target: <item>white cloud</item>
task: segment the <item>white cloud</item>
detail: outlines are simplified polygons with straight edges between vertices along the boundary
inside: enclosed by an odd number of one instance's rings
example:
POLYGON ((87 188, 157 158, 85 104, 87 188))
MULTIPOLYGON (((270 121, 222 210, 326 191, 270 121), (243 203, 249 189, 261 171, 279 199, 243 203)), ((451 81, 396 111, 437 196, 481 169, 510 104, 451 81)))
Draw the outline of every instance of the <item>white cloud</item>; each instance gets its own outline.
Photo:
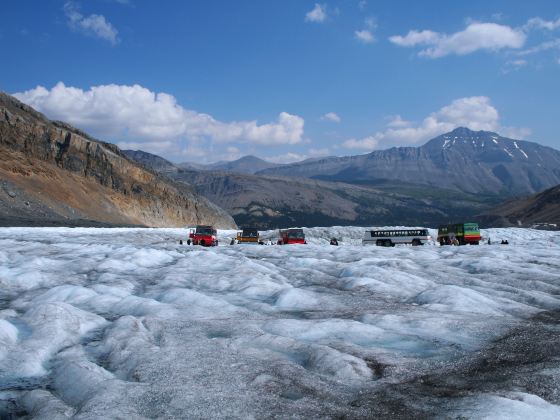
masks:
POLYGON ((79 11, 75 3, 70 1, 65 3, 64 8, 65 13, 68 19, 68 24, 71 28, 82 31, 82 32, 107 41, 114 45, 119 42, 117 29, 101 15, 94 14, 87 16, 83 16, 79 11))
POLYGON ((354 138, 346 140, 342 145, 344 147, 348 149, 375 150, 378 146, 380 138, 379 140, 376 136, 370 136, 360 139, 354 139, 354 138))
POLYGON ((301 117, 284 112, 279 113, 278 121, 260 125, 255 121, 244 121, 222 122, 207 114, 183 108, 171 94, 153 92, 139 85, 105 85, 95 86, 87 90, 66 86, 60 82, 50 90, 40 86, 30 90, 13 94, 19 99, 53 119, 66 121, 97 136, 148 145, 151 150, 163 148, 171 149, 167 141, 177 145, 178 140, 204 140, 219 143, 235 142, 268 145, 296 144, 303 142, 304 121, 301 117))
POLYGON ((306 154, 302 154, 291 152, 286 153, 281 155, 265 157, 264 159, 267 161, 275 163, 291 163, 298 162, 304 160, 308 158, 306 154))
POLYGON ((325 148, 317 149, 311 148, 305 153, 301 153, 289 152, 281 155, 264 157, 264 159, 270 162, 277 163, 288 163, 299 162, 311 158, 318 158, 328 156, 330 152, 329 148, 325 148))
POLYGON ((341 118, 336 113, 332 112, 328 112, 321 117, 321 120, 329 121, 339 123, 341 122, 341 118))
POLYGON ((355 38, 364 43, 372 43, 375 41, 375 37, 373 35, 370 30, 364 29, 363 30, 359 30, 355 31, 355 38))
POLYGON ((327 18, 327 6, 324 4, 315 3, 314 8, 306 14, 305 19, 305 21, 309 22, 313 22, 320 23, 325 22, 327 18))
POLYGON ((366 44, 375 42, 376 41, 373 31, 377 28, 377 24, 374 18, 370 17, 365 19, 364 23, 365 29, 357 30, 354 33, 356 39, 366 44))
POLYGON ((539 17, 535 17, 528 20, 528 22, 522 27, 526 30, 530 30, 535 28, 538 29, 544 29, 552 31, 560 28, 560 18, 555 21, 547 21, 539 17))
POLYGON ((358 7, 360 10, 364 10, 366 8, 367 4, 367 0, 360 0, 358 3, 358 7))
POLYGON ((554 49, 560 49, 560 38, 559 38, 543 42, 540 44, 535 46, 518 52, 517 55, 522 56, 531 55, 539 53, 543 51, 554 49))
POLYGON ((410 121, 404 120, 400 115, 396 115, 391 117, 390 116, 390 120, 387 126, 393 128, 401 128, 410 126, 413 123, 410 121))
MULTIPOLYGON (((530 134, 530 130, 523 128, 505 127, 500 124, 499 114, 496 108, 490 103, 490 99, 485 96, 475 96, 456 99, 450 104, 431 114, 419 124, 415 125, 411 123, 397 125, 389 123, 386 129, 361 139, 348 139, 341 146, 352 149, 372 150, 381 147, 416 144, 423 142, 461 126, 476 130, 495 131, 515 138, 524 137, 530 134)), ((405 121, 400 116, 391 122, 405 121)))
POLYGON ((413 30, 404 36, 392 36, 388 39, 393 43, 403 47, 409 47, 420 46, 427 47, 420 51, 419 55, 434 58, 438 58, 452 54, 459 55, 466 55, 480 50, 493 51, 497 51, 503 49, 517 49, 522 48, 525 44, 527 36, 522 30, 515 29, 508 26, 494 23, 483 23, 475 22, 470 24, 462 31, 451 34, 440 33, 429 30, 419 31, 413 30))

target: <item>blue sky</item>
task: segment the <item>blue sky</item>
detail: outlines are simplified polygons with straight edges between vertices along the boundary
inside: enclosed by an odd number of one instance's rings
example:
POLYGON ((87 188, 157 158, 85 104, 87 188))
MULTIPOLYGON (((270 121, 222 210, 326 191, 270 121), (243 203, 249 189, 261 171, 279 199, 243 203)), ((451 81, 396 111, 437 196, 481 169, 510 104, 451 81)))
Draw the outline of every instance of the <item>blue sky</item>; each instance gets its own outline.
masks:
POLYGON ((354 0, 317 2, 298 0, 268 1, 144 1, 136 0, 42 1, 22 0, 3 5, 3 24, 0 28, 0 40, 6 65, 0 66, 0 87, 53 118, 66 120, 98 137, 126 148, 143 149, 176 161, 208 162, 251 154, 283 163, 318 156, 355 154, 396 146, 416 146, 459 125, 485 129, 559 148, 558 119, 560 104, 560 4, 555 1, 366 1, 354 0))

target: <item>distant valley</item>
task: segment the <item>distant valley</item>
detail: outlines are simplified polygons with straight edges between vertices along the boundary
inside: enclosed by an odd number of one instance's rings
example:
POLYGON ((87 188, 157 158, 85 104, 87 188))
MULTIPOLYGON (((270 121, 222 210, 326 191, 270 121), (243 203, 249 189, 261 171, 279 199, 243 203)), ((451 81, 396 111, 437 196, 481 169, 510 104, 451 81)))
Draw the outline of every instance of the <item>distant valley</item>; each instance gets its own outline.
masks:
POLYGON ((476 214, 498 203, 500 199, 495 196, 459 193, 455 191, 393 181, 382 181, 355 184, 303 178, 257 175, 218 171, 183 169, 155 155, 137 151, 123 151, 130 157, 172 179, 190 185, 199 193, 228 211, 239 225, 251 225, 263 227, 350 225, 368 225, 407 224, 434 225, 443 221, 450 221, 476 214))

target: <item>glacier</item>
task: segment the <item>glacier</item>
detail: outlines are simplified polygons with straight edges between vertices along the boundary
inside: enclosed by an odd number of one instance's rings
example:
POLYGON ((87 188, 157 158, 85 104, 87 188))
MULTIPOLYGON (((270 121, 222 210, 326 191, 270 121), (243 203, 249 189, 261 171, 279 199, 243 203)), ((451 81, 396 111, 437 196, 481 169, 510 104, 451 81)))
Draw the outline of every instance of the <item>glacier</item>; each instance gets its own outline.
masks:
MULTIPOLYGON (((560 233, 518 228, 482 230, 483 237, 492 239, 492 245, 439 247, 437 243, 389 248, 361 245, 364 227, 303 228, 309 245, 228 245, 236 231, 219 231, 220 247, 206 248, 178 244, 188 233, 186 229, 82 228, 0 228, 0 415, 4 417, 53 418, 319 418, 423 417, 508 418, 560 418, 560 233), (331 237, 338 238, 340 246, 329 246, 331 237), (510 245, 498 244, 506 238, 510 245)), ((264 239, 276 240, 276 230, 262 233, 264 239)))

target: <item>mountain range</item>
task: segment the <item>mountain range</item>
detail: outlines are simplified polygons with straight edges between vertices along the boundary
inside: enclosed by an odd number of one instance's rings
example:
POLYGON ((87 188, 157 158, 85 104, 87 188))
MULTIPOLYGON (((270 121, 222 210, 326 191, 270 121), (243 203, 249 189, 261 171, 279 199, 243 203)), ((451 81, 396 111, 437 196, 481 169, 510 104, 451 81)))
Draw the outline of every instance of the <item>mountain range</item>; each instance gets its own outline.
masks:
POLYGON ((451 132, 439 136, 418 147, 395 147, 385 150, 375 151, 364 155, 341 157, 331 157, 310 162, 303 162, 262 170, 256 173, 262 175, 288 176, 357 183, 377 182, 381 180, 387 180, 411 183, 463 192, 510 196, 520 196, 538 192, 560 184, 560 151, 531 142, 505 138, 494 132, 482 131, 473 131, 466 128, 457 128, 451 132))
POLYGON ((560 184, 560 151, 535 143, 505 138, 495 133, 461 128, 435 138, 420 147, 399 147, 356 156, 319 158, 291 164, 274 164, 250 155, 235 161, 204 165, 193 163, 174 164, 161 157, 141 151, 122 151, 115 145, 98 140, 63 122, 49 120, 43 115, 8 95, 0 93, 0 225, 96 225, 182 226, 197 223, 212 224, 222 228, 233 228, 235 223, 263 227, 347 225, 433 225, 481 216, 483 220, 499 224, 547 222, 555 213, 555 191, 499 207, 500 202, 537 193, 560 184))
POLYGON ((144 152, 125 150, 126 155, 151 168, 159 168, 160 173, 176 181, 192 186, 197 192, 228 211, 239 225, 251 225, 264 228, 292 226, 308 226, 394 224, 409 224, 434 225, 443 220, 448 221, 478 213, 496 204, 499 200, 493 196, 477 195, 400 182, 384 181, 364 185, 304 178, 256 175, 219 171, 184 169, 167 161, 163 162, 161 157, 144 152))
POLYGON ((200 170, 221 171, 250 174, 254 174, 262 170, 277 168, 284 166, 283 164, 272 163, 252 155, 248 155, 232 161, 221 161, 210 164, 200 164, 192 162, 186 162, 178 164, 177 166, 184 169, 200 170))
POLYGON ((211 224, 224 228, 235 228, 235 223, 229 214, 205 198, 198 195, 193 188, 183 183, 177 183, 153 170, 147 168, 126 157, 117 146, 93 138, 87 134, 63 122, 53 121, 12 97, 0 92, 0 225, 9 226, 19 225, 110 226, 182 226, 200 223, 211 224))
POLYGON ((510 224, 507 217, 490 216, 484 212, 500 213, 499 203, 521 197, 560 184, 560 151, 535 143, 505 138, 496 133, 458 128, 453 131, 437 137, 418 147, 398 147, 357 156, 331 157, 275 166, 260 159, 249 156, 226 164, 222 162, 196 169, 191 166, 176 165, 150 153, 135 151, 124 151, 128 156, 173 179, 191 186, 199 193, 228 211, 239 224, 273 227, 291 225, 311 226, 340 224, 371 225, 433 225, 470 218, 502 225, 510 224), (261 169, 266 164, 271 166, 261 169))

